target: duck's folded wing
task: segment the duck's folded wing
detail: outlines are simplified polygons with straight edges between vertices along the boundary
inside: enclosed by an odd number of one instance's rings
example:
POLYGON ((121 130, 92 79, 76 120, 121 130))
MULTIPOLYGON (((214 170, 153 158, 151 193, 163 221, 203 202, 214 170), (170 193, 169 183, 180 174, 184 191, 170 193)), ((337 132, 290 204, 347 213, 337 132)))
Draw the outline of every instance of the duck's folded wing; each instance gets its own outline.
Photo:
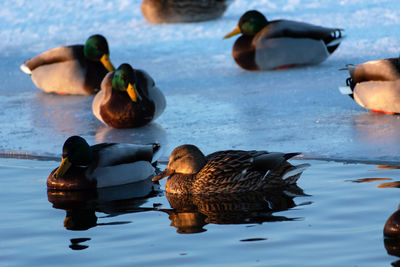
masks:
POLYGON ((264 39, 284 37, 301 38, 309 38, 317 40, 323 40, 327 44, 336 39, 340 39, 342 37, 342 29, 338 28, 329 28, 315 25, 307 23, 288 20, 275 20, 277 21, 272 21, 261 31, 257 34, 255 39, 264 39))
POLYGON ((74 45, 72 46, 63 46, 50 49, 30 59, 25 61, 20 67, 22 71, 28 74, 32 71, 38 67, 43 65, 56 63, 66 61, 72 60, 83 59, 83 45, 74 45))
POLYGON ((349 71, 350 75, 355 83, 366 81, 395 81, 400 79, 400 66, 398 58, 389 58, 387 59, 382 59, 373 61, 369 61, 358 65, 348 65, 346 66, 349 71))
POLYGON ((153 162, 155 153, 159 150, 160 146, 157 144, 140 145, 134 144, 127 144, 107 143, 103 143, 92 146, 92 150, 94 154, 95 162, 93 168, 108 166, 113 166, 121 164, 130 163, 138 161, 142 161, 153 162))

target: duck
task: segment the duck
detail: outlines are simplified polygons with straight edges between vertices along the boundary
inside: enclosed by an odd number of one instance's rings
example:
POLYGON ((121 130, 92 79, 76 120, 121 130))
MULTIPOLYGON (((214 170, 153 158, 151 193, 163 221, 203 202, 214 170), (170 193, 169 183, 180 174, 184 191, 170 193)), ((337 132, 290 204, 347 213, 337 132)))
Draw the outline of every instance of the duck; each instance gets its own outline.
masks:
POLYGON ((159 117, 165 109, 166 105, 166 100, 164 94, 155 86, 155 82, 144 70, 134 69, 129 64, 123 63, 113 72, 108 73, 104 78, 101 84, 101 89, 94 98, 92 104, 92 111, 96 118, 106 125, 115 128, 133 128, 143 126, 149 123, 159 117))
POLYGON ((341 93, 349 96, 362 107, 376 113, 393 114, 400 114, 400 65, 399 58, 385 58, 366 62, 356 65, 347 65, 343 70, 348 70, 350 77, 346 79, 346 86, 338 87, 341 93))
POLYGON ((113 143, 101 143, 90 146, 85 139, 79 136, 71 136, 65 142, 62 149, 62 158, 60 166, 51 171, 47 179, 47 189, 67 191, 70 190, 86 190, 116 186, 142 181, 149 179, 155 175, 155 170, 154 166, 160 147, 157 143, 143 145, 135 144, 113 143))
POLYGON ((147 22, 155 24, 168 23, 179 23, 196 22, 212 20, 221 17, 231 2, 231 0, 205 0, 200 1, 196 0, 143 0, 141 4, 141 10, 143 15, 147 22))
POLYGON ((19 68, 24 72, 30 75, 35 86, 47 93, 82 95, 91 95, 96 93, 100 90, 100 85, 105 75, 109 72, 115 69, 110 60, 108 43, 105 37, 99 34, 96 34, 89 37, 84 45, 75 45, 63 46, 50 49, 24 62, 19 68))
POLYGON ((224 40, 238 34, 242 34, 234 43, 232 51, 232 55, 236 63, 245 70, 276 70, 306 65, 314 65, 322 62, 337 49, 344 36, 342 33, 344 29, 336 28, 328 28, 301 22, 283 19, 268 21, 264 15, 256 10, 251 10, 244 13, 241 17, 236 28, 231 32, 224 36, 224 40))
POLYGON ((186 144, 177 147, 171 152, 166 169, 153 178, 152 181, 158 181, 165 177, 169 177, 166 182, 165 189, 167 193, 176 194, 189 194, 193 195, 208 194, 242 193, 288 187, 295 184, 299 178, 301 173, 308 165, 304 165, 296 167, 287 162, 287 160, 301 153, 283 153, 279 152, 231 150, 218 151, 206 156, 194 145, 186 144))

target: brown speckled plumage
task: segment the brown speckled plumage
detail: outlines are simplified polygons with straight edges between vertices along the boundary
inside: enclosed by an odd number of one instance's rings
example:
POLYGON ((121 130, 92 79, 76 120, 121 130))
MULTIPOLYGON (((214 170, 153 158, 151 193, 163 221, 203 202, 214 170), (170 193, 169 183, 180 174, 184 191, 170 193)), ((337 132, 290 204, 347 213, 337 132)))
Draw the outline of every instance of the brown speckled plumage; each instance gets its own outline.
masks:
MULTIPOLYGON (((273 188, 283 187, 295 184, 300 175, 300 173, 282 180, 282 177, 287 172, 296 168, 285 160, 298 154, 296 153, 288 154, 276 153, 276 159, 263 159, 264 156, 270 154, 265 151, 253 151, 231 150, 221 151, 210 154, 206 158, 206 163, 200 168, 191 168, 200 170, 191 172, 180 171, 181 167, 185 168, 185 157, 187 156, 182 153, 177 156, 175 150, 185 150, 185 147, 192 149, 193 145, 184 145, 175 149, 171 154, 169 163, 166 171, 155 178, 157 180, 163 177, 170 175, 166 183, 166 191, 170 193, 183 194, 203 194, 226 193, 236 193, 265 190, 273 188)), ((195 158, 200 160, 202 153, 198 150, 199 153, 189 157, 195 158)))
POLYGON ((153 23, 171 23, 194 22, 205 21, 215 19, 221 17, 231 1, 229 0, 158 0, 143 0, 141 7, 142 13, 148 22, 153 23))

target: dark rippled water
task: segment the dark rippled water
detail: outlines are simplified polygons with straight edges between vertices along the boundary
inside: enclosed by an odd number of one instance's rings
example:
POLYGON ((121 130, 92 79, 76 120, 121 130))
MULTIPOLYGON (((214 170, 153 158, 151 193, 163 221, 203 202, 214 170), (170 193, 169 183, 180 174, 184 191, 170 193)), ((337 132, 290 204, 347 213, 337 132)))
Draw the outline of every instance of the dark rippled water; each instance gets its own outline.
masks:
POLYGON ((49 171, 56 166, 57 162, 47 161, 12 159, 0 159, 0 207, 2 214, 0 222, 0 266, 84 265, 109 266, 294 266, 300 264, 305 266, 386 266, 397 261, 398 257, 387 255, 382 232, 386 219, 396 210, 399 203, 398 188, 379 188, 400 179, 399 170, 376 165, 339 163, 313 160, 291 161, 298 165, 305 162, 312 164, 303 174, 299 182, 299 188, 290 192, 274 192, 267 195, 253 194, 214 198, 173 198, 149 182, 101 191, 96 194, 58 194, 47 191, 45 183, 49 171))

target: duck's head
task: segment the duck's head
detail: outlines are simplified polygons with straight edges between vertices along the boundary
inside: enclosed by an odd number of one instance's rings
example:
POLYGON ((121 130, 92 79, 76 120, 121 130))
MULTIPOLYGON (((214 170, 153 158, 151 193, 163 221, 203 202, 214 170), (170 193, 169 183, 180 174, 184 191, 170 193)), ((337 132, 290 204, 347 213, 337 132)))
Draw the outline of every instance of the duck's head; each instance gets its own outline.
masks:
POLYGON ((261 13, 255 10, 252 10, 248 11, 242 15, 236 28, 231 32, 224 37, 224 39, 228 38, 241 33, 241 34, 246 35, 252 36, 257 34, 260 31, 266 26, 267 26, 268 22, 264 15, 261 13))
POLYGON ((197 147, 193 145, 186 144, 176 147, 172 152, 169 158, 169 161, 166 169, 158 175, 151 180, 153 181, 157 181, 163 178, 171 175, 175 173, 184 174, 195 174, 199 172, 203 168, 206 163, 206 159, 204 155, 197 147))
POLYGON ((91 163, 93 158, 92 151, 86 140, 79 136, 70 136, 65 142, 63 146, 62 161, 58 169, 54 172, 53 177, 57 178, 65 174, 71 166, 79 166, 86 167, 91 163))
POLYGON ((109 55, 110 54, 108 44, 106 38, 101 35, 97 34, 89 37, 86 42, 84 46, 84 56, 88 59, 92 61, 96 61, 96 62, 100 61, 108 71, 114 71, 114 68, 115 69, 110 60, 109 55))
POLYGON ((112 88, 119 91, 126 91, 129 96, 133 102, 137 102, 141 100, 142 98, 141 94, 138 91, 136 87, 137 82, 137 78, 135 72, 129 64, 125 63, 121 65, 120 65, 116 71, 115 72, 112 79, 112 88))

